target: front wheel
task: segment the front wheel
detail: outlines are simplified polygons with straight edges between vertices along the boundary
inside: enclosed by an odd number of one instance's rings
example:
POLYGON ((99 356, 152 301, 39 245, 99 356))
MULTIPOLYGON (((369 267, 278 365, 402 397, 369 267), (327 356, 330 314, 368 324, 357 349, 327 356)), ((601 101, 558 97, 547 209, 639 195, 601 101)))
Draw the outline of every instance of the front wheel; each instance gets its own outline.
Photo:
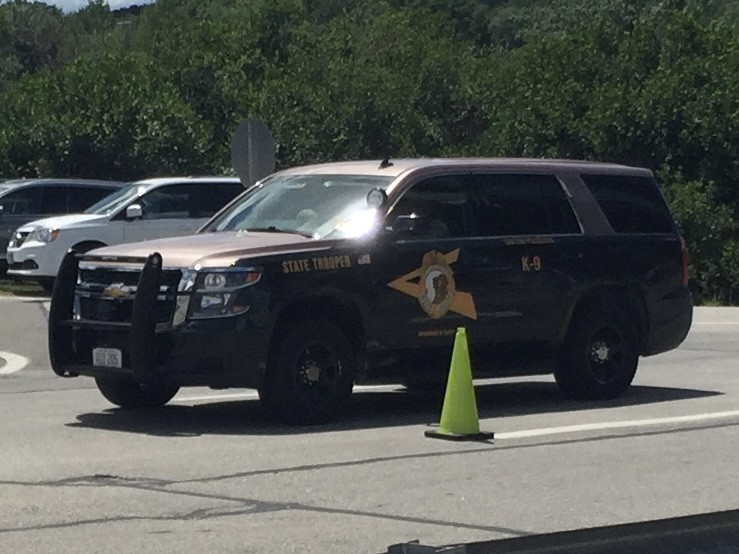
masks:
POLYGON ((149 384, 145 385, 123 379, 96 378, 96 385, 103 396, 110 402, 122 408, 129 409, 135 409, 156 408, 164 405, 175 396, 179 389, 178 387, 159 384, 149 384))
POLYGON ((622 309, 615 305, 595 304, 579 310, 574 319, 565 345, 555 371, 556 382, 566 395, 574 399, 586 399, 591 400, 610 399, 621 395, 630 385, 634 377, 638 362, 638 336, 636 332, 636 322, 630 321, 622 309))
POLYGON ((347 337, 338 326, 328 320, 303 320, 283 331, 273 350, 263 385, 259 390, 260 399, 270 415, 286 423, 302 425, 321 423, 334 419, 345 410, 350 400, 356 368, 356 353, 347 337))

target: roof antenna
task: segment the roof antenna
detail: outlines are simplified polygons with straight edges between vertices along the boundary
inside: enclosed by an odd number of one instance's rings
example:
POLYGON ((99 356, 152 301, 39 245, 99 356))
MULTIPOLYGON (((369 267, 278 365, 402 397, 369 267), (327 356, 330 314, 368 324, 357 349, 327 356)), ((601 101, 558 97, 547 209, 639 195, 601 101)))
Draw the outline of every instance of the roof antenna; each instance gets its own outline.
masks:
POLYGON ((393 166, 393 163, 389 161, 389 156, 386 156, 382 161, 380 164, 379 169, 385 169, 385 168, 393 166))

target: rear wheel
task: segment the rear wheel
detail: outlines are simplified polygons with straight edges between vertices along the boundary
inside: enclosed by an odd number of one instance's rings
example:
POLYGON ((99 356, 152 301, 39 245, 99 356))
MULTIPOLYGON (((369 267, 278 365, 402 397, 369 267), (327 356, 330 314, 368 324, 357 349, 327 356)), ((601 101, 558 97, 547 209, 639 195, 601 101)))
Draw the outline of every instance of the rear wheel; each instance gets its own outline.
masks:
POLYGON ((263 385, 259 390, 260 398, 270 415, 286 423, 304 425, 325 422, 335 418, 346 410, 350 399, 356 368, 356 354, 349 340, 339 327, 330 321, 310 319, 298 322, 282 332, 272 353, 263 385))
POLYGON ((149 384, 145 385, 122 379, 96 378, 96 384, 99 390, 108 401, 122 408, 131 409, 158 408, 164 405, 175 396, 180 387, 157 384, 149 384))
POLYGON ((630 321, 622 309, 614 304, 599 303, 584 307, 578 311, 572 323, 568 338, 555 371, 556 382, 567 396, 576 399, 610 399, 621 395, 630 385, 634 377, 638 362, 638 339, 636 322, 630 321))

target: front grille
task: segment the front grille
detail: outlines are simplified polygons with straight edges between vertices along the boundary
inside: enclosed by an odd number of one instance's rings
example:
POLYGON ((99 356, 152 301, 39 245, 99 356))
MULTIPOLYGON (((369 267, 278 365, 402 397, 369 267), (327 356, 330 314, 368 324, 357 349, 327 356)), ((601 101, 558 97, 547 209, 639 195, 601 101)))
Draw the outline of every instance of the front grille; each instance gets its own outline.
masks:
MULTIPOLYGON (((102 293, 104 289, 112 285, 119 285, 125 287, 135 287, 138 283, 141 271, 140 269, 122 269, 102 267, 94 268, 86 268, 80 268, 78 275, 78 287, 83 288, 88 291, 102 293)), ((181 270, 163 270, 161 274, 160 285, 167 288, 170 292, 176 292, 177 286, 181 277, 181 270)))
MULTIPOLYGON (((75 303, 75 318, 79 320, 110 322, 130 322, 137 285, 142 269, 129 269, 101 267, 95 268, 84 267, 79 269, 75 303)), ((164 270, 161 272, 159 293, 156 303, 152 308, 155 312, 157 324, 171 324, 176 304, 177 287, 181 276, 181 270, 164 270)))
POLYGON ((25 260, 20 263, 11 263, 8 269, 15 270, 35 270, 39 268, 38 264, 33 260, 25 260))

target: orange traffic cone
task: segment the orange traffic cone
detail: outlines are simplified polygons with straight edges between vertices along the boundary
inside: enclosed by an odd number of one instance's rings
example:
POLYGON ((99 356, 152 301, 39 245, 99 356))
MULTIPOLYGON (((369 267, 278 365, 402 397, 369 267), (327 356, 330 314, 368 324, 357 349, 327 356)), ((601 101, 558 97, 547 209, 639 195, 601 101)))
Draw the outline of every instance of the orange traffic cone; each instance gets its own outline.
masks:
POLYGON ((465 328, 457 328, 448 378, 442 410, 440 425, 437 430, 424 432, 426 437, 460 441, 465 440, 488 440, 494 437, 493 433, 480 431, 468 346, 465 328))

